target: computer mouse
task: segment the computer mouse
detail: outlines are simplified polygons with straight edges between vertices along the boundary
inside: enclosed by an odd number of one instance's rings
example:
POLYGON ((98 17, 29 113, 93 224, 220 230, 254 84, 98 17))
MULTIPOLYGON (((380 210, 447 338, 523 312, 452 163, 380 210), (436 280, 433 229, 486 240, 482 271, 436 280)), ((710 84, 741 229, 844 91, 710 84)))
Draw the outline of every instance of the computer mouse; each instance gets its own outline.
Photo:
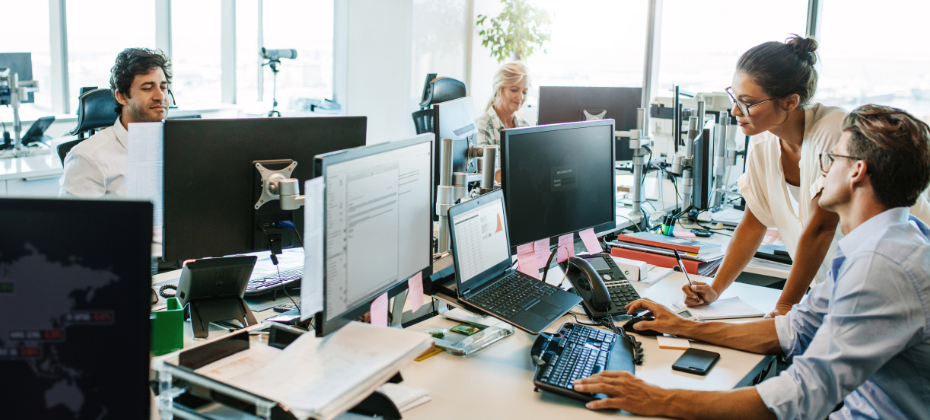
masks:
POLYGON ((641 317, 635 317, 631 319, 626 323, 623 326, 624 331, 638 334, 644 336, 658 336, 663 334, 653 330, 638 330, 634 328, 634 324, 644 321, 653 321, 655 318, 651 315, 646 315, 641 317))

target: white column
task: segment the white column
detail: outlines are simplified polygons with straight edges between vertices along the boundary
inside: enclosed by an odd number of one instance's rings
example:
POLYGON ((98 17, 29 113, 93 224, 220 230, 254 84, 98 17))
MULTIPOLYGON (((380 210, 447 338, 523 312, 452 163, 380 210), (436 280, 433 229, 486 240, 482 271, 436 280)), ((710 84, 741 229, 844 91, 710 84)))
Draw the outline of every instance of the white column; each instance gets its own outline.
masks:
POLYGON ((160 49, 167 57, 172 58, 172 41, 171 10, 171 0, 155 0, 156 48, 160 49))
POLYGON ((51 89, 52 103, 53 112, 59 114, 70 114, 70 108, 68 58, 66 4, 65 0, 49 0, 51 74, 50 87, 40 86, 40 89, 51 89))
POLYGON ((236 7, 235 0, 221 0, 221 9, 220 13, 221 25, 221 102, 227 104, 236 104, 236 7))
POLYGON ((651 100, 656 96, 658 87, 660 47, 662 22, 663 0, 650 0, 647 13, 648 18, 646 40, 644 64, 643 81, 643 95, 641 107, 645 109, 645 120, 643 128, 643 135, 649 135, 650 128, 649 121, 649 112, 651 100))

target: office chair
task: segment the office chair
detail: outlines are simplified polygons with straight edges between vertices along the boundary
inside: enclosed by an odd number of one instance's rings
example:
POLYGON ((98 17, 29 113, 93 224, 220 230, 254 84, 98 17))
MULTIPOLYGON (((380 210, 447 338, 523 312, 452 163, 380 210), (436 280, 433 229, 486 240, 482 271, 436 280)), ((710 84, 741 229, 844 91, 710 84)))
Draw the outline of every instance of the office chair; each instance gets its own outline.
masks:
POLYGON ((63 164, 65 158, 72 148, 92 135, 99 129, 113 125, 118 116, 115 110, 117 103, 110 89, 98 89, 94 87, 85 87, 81 89, 77 111, 78 121, 77 126, 69 132, 73 135, 77 135, 79 139, 61 143, 56 149, 63 164))
POLYGON ((416 129, 417 135, 427 132, 432 132, 434 127, 432 105, 435 104, 461 98, 466 96, 466 89, 464 83, 455 79, 444 77, 438 77, 434 72, 427 75, 421 100, 420 105, 421 110, 414 112, 412 115, 416 129))

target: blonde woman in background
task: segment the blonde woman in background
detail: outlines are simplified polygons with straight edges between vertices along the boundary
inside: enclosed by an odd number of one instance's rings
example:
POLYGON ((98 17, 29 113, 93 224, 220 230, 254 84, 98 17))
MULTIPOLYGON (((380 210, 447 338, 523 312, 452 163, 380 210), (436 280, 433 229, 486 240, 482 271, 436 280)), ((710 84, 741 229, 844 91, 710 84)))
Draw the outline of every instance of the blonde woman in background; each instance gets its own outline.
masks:
POLYGON ((477 131, 477 142, 479 146, 490 145, 500 145, 500 129, 528 126, 527 122, 515 114, 525 102, 530 82, 526 66, 521 62, 512 62, 502 65, 496 72, 493 81, 493 94, 486 108, 486 113, 478 118, 475 123, 477 131))

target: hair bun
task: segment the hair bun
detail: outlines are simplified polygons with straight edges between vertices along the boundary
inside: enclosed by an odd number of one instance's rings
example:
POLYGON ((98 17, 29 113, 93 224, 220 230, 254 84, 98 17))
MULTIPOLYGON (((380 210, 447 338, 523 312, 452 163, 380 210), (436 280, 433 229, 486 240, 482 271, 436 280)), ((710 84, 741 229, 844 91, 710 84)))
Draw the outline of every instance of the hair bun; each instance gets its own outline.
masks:
POLYGON ((803 60, 813 66, 817 61, 816 52, 818 45, 817 41, 812 38, 807 38, 794 34, 786 40, 786 44, 803 60))

